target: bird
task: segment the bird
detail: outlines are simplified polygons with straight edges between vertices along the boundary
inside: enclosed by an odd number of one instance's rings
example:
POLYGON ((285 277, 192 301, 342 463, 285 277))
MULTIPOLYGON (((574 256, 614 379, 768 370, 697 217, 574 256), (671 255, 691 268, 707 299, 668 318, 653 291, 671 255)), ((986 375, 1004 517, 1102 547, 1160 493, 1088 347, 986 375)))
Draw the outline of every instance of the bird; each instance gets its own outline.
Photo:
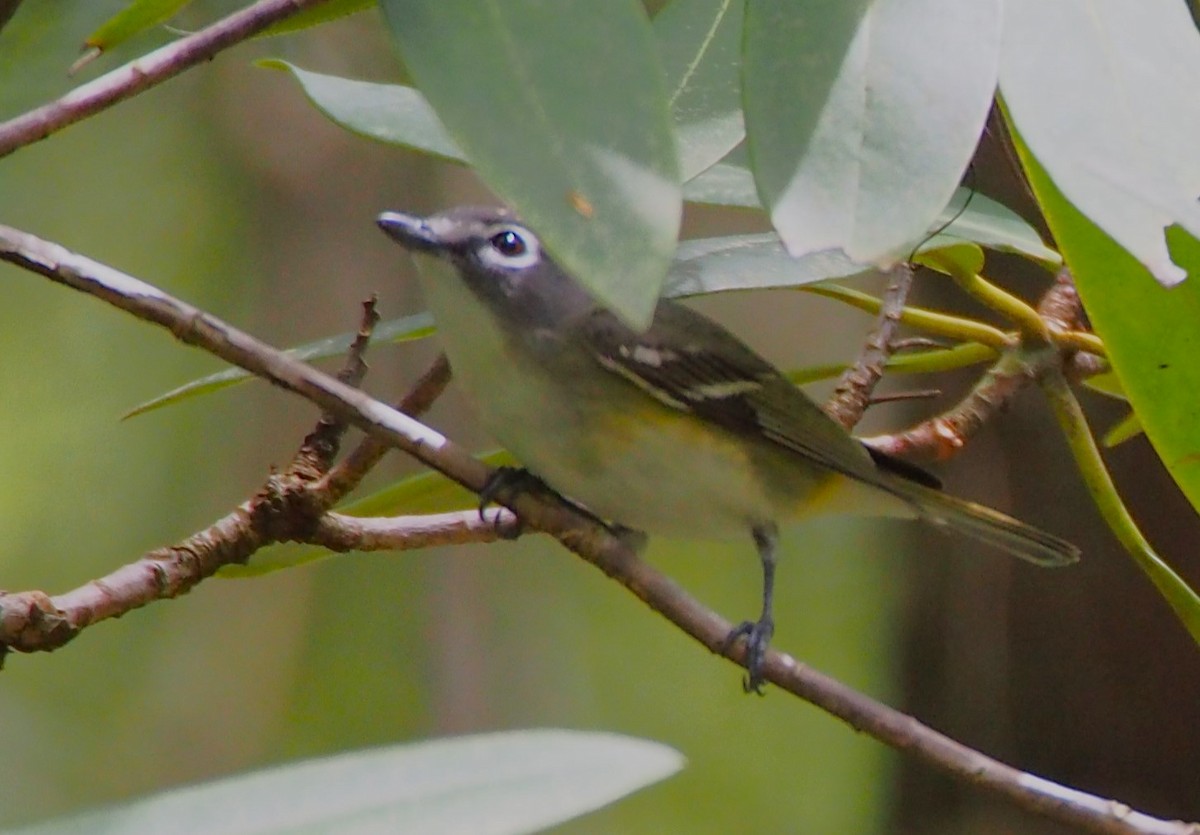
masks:
POLYGON ((725 649, 744 639, 745 690, 762 693, 766 652, 775 629, 773 602, 780 524, 820 515, 841 513, 915 518, 959 533, 1041 566, 1075 563, 1081 553, 1072 543, 987 507, 942 493, 937 479, 919 467, 873 449, 853 437, 775 367, 720 324, 678 301, 660 298, 648 328, 635 329, 598 301, 547 252, 536 233, 505 207, 464 206, 425 216, 388 210, 377 217, 378 227, 418 259, 420 282, 454 375, 475 407, 483 426, 531 475, 605 521, 646 534, 691 539, 752 538, 763 570, 762 613, 731 630, 725 649))

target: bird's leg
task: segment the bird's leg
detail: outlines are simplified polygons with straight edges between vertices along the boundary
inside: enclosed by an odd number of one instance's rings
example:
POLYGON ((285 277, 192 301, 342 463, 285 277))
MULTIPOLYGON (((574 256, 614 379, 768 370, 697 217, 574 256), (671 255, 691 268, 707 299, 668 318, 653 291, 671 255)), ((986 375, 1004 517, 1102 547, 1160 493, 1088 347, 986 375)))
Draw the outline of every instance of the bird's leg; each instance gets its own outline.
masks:
POLYGON ((778 528, 774 523, 754 526, 752 533, 763 570, 763 606, 759 621, 745 621, 734 628, 726 639, 723 649, 727 650, 740 638, 746 638, 746 649, 744 659, 747 675, 743 681, 743 688, 748 693, 752 692, 762 695, 763 677, 763 666, 766 652, 774 632, 773 601, 776 558, 775 553, 778 540, 778 528))

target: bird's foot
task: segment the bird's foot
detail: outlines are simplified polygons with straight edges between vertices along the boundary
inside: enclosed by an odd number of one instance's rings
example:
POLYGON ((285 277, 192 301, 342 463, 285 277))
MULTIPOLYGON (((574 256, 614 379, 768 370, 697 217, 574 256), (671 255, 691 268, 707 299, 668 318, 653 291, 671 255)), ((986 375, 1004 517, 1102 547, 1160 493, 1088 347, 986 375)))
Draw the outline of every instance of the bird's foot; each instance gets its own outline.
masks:
POLYGON ((748 674, 743 678, 743 688, 745 692, 763 695, 765 655, 774 631, 774 621, 769 617, 764 617, 758 621, 745 621, 733 629, 726 638, 723 647, 723 654, 727 653, 739 639, 745 639, 746 647, 743 661, 748 674))

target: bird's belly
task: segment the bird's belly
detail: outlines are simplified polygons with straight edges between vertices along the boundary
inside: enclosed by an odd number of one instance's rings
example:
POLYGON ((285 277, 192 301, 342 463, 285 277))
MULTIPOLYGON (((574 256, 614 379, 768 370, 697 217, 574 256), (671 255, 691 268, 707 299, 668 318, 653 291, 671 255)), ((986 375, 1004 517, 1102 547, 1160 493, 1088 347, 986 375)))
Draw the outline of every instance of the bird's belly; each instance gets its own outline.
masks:
POLYGON ((781 485, 765 480, 753 455, 753 445, 695 417, 661 405, 636 391, 623 402, 599 405, 579 392, 545 391, 542 397, 513 402, 491 396, 492 413, 483 415, 489 430, 519 461, 556 490, 581 503, 601 517, 652 534, 690 538, 744 537, 751 526, 794 514, 794 509, 816 486, 799 470, 780 493, 781 485), (792 506, 792 512, 784 512, 783 503, 792 506))

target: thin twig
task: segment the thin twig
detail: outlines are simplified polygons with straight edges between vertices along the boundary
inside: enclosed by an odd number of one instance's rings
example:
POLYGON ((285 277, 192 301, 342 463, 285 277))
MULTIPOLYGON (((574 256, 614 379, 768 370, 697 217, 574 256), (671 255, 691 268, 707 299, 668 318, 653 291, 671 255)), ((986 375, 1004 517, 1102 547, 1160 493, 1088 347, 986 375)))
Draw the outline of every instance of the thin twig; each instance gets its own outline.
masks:
MULTIPOLYGON (((367 437, 340 462, 331 469, 320 486, 335 503, 355 489, 368 472, 378 463, 392 447, 372 437, 367 437)), ((423 414, 441 394, 451 379, 451 371, 446 355, 440 354, 397 405, 397 410, 415 419, 423 414)))
POLYGON ((913 266, 902 262, 889 272, 889 283, 883 294, 882 305, 874 328, 865 341, 856 362, 844 372, 831 398, 825 407, 826 412, 848 430, 856 426, 871 403, 873 391, 883 375, 913 280, 913 266))
POLYGON ((255 35, 274 23, 327 0, 260 0, 196 32, 139 58, 73 90, 57 100, 20 115, 0 125, 0 157, 39 140, 174 76, 195 65, 212 58, 215 54, 255 35))
POLYGON ((512 512, 499 507, 494 513, 489 510, 486 516, 475 509, 437 514, 397 517, 353 517, 331 512, 323 515, 312 535, 311 543, 339 552, 353 551, 399 551, 456 544, 479 543, 513 539, 521 533, 521 524, 512 512))
MULTIPOLYGON (((1051 345, 1042 344, 1006 350, 959 403, 944 412, 903 431, 862 439, 882 452, 898 456, 922 456, 940 460, 951 457, 964 447, 968 439, 1008 405, 1019 392, 1049 370, 1060 368, 1075 355, 1072 348, 1056 346, 1055 335, 1079 329, 1082 311, 1069 271, 1062 270, 1039 302, 1035 314, 1043 324, 1039 327, 1026 324, 1040 344, 1042 334, 1050 334, 1051 345)), ((1016 301, 1024 309, 1024 302, 1016 301)))

